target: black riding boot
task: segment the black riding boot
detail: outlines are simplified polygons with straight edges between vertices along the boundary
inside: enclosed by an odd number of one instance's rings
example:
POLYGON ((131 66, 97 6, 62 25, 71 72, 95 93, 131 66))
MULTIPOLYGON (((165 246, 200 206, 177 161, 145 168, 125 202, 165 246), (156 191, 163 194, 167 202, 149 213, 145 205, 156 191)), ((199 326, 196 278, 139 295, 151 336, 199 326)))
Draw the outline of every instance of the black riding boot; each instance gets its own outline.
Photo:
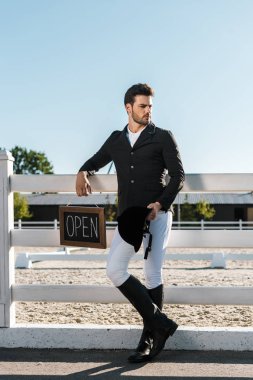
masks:
MULTIPOLYGON (((134 362, 136 363, 145 361, 149 360, 149 356, 152 346, 153 341, 151 332, 145 324, 144 320, 143 323, 144 325, 141 337, 137 347, 135 351, 132 355, 130 355, 128 359, 130 362, 134 362)), ((161 312, 162 311, 164 294, 163 293, 163 283, 155 288, 151 289, 147 289, 148 292, 153 302, 157 305, 161 312)))
POLYGON ((145 324, 152 333, 153 343, 151 350, 149 355, 147 355, 146 360, 150 360, 158 354, 163 348, 168 337, 174 334, 178 326, 175 322, 167 318, 167 316, 161 312, 157 306, 153 303, 151 298, 145 286, 141 284, 139 280, 132 276, 131 276, 118 288, 122 293, 132 304, 142 317, 145 324))

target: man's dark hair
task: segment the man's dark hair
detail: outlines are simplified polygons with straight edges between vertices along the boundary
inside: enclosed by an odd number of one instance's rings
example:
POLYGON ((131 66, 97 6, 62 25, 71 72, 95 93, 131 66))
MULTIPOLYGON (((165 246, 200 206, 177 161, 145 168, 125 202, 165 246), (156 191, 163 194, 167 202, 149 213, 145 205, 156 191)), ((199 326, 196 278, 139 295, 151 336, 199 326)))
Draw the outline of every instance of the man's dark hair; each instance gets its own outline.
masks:
POLYGON ((145 84, 138 83, 129 88, 125 94, 124 101, 125 106, 128 103, 133 104, 135 101, 135 96, 137 95, 154 96, 154 91, 149 85, 145 84))

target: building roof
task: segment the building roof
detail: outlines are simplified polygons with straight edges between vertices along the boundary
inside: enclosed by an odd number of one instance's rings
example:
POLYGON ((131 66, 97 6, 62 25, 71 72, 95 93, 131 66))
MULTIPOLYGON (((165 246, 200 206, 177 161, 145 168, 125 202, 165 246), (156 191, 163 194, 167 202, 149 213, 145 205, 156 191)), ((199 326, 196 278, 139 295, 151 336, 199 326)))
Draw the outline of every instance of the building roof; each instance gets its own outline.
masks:
MULTIPOLYGON (((117 194, 113 193, 98 193, 92 194, 86 197, 79 197, 74 194, 68 193, 59 193, 55 194, 28 194, 26 195, 29 205, 85 205, 98 205, 115 204, 117 198, 117 194)), ((204 200, 211 204, 253 204, 253 193, 184 193, 179 193, 176 198, 174 204, 183 203, 187 202, 191 204, 197 204, 200 200, 204 200)))
POLYGON ((253 204, 253 194, 251 193, 186 193, 188 194, 179 193, 175 201, 176 205, 179 201, 180 203, 181 204, 187 202, 191 204, 195 204, 199 202, 200 200, 204 200, 211 204, 253 204))

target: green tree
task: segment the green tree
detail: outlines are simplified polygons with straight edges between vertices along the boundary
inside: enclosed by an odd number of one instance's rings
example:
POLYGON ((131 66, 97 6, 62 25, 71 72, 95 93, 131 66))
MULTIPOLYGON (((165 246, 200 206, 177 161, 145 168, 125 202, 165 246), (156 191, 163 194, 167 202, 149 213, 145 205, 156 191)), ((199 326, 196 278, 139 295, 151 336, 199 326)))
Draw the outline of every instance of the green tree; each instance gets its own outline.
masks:
POLYGON ((38 152, 34 150, 28 150, 25 148, 18 146, 16 146, 10 150, 15 160, 13 169, 15 174, 53 174, 53 167, 46 156, 44 152, 38 152))
POLYGON ((195 206, 189 203, 189 202, 185 202, 181 205, 180 209, 181 217, 181 221, 196 221, 197 219, 195 213, 195 206))
POLYGON ((180 217, 181 221, 196 221, 195 209, 194 205, 190 204, 188 201, 188 196, 186 193, 184 200, 184 202, 179 206, 178 204, 178 207, 180 207, 180 217))
POLYGON ((32 215, 29 210, 29 206, 26 197, 23 196, 18 193, 14 193, 14 218, 15 220, 22 219, 28 219, 32 217, 32 215))
POLYGON ((214 216, 215 214, 215 210, 207 201, 203 200, 200 200, 196 205, 196 212, 197 216, 201 219, 207 220, 211 220, 214 216))
MULTIPOLYGON (((15 160, 13 166, 13 170, 15 174, 53 174, 53 166, 46 157, 45 153, 27 149, 19 146, 16 146, 10 150, 15 160)), ((23 219, 28 219, 32 217, 32 215, 29 211, 29 206, 26 198, 18 193, 14 193, 14 220, 23 219)), ((1 147, 0 150, 4 150, 1 147)))
POLYGON ((182 221, 197 221, 202 219, 207 220, 211 220, 215 214, 215 210, 208 202, 204 200, 200 200, 199 202, 195 204, 191 204, 188 202, 188 198, 186 194, 185 196, 184 203, 182 203, 180 208, 181 218, 182 221))

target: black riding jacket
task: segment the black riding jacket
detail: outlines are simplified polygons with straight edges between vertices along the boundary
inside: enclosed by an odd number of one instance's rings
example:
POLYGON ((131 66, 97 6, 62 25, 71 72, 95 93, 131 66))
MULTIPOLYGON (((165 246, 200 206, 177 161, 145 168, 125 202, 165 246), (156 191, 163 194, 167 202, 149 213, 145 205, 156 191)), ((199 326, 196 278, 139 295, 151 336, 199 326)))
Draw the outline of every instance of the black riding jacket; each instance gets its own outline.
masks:
POLYGON ((158 202, 162 205, 162 209, 166 211, 171 208, 173 202, 177 194, 183 186, 184 178, 184 172, 180 156, 177 145, 171 132, 157 127, 151 122, 142 132, 132 148, 127 136, 127 126, 121 131, 114 131, 102 146, 99 151, 83 164, 79 171, 87 171, 91 175, 110 162, 113 161, 115 165, 118 182, 118 212, 119 216, 126 208, 133 206, 142 206, 146 207, 149 203, 158 202), (168 185, 166 182, 166 174, 170 175, 168 185))

